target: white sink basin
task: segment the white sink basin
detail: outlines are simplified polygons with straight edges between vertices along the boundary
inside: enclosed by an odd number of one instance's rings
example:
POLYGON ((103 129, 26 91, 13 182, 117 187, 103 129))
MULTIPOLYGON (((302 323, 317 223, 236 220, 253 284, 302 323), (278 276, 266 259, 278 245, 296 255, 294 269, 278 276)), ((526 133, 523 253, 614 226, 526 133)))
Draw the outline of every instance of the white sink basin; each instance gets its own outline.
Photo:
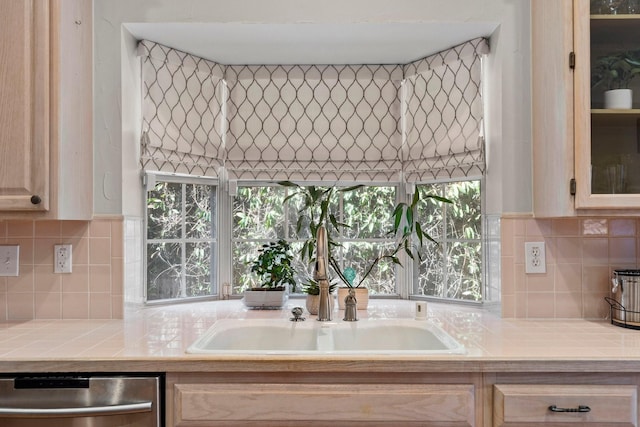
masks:
POLYGON ((450 354, 462 354, 466 351, 462 345, 436 325, 428 321, 422 321, 402 319, 362 319, 357 322, 320 322, 310 319, 303 322, 292 322, 282 319, 256 320, 219 320, 187 349, 187 353, 206 354, 362 354, 416 354, 427 355, 450 354))

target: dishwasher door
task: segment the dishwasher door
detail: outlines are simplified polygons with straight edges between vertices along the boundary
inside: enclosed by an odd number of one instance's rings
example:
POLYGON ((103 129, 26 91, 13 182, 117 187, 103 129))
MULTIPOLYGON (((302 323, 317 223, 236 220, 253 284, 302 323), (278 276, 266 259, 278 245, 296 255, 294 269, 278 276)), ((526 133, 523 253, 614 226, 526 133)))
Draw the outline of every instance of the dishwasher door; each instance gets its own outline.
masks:
POLYGON ((0 427, 99 427, 123 426, 156 427, 161 426, 162 415, 161 376, 77 375, 58 374, 42 376, 18 376, 0 379, 0 427))

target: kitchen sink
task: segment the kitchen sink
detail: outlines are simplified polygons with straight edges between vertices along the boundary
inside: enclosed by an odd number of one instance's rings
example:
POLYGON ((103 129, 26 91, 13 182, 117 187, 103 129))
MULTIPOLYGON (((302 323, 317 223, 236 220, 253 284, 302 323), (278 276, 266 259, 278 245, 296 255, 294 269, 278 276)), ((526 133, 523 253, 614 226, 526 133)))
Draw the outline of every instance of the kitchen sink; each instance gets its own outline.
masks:
POLYGON ((466 351, 461 344, 432 322, 409 319, 362 319, 357 322, 320 322, 313 320, 301 322, 292 322, 282 319, 259 320, 255 319, 219 320, 187 349, 187 353, 202 354, 385 354, 414 354, 427 355, 462 354, 466 351))

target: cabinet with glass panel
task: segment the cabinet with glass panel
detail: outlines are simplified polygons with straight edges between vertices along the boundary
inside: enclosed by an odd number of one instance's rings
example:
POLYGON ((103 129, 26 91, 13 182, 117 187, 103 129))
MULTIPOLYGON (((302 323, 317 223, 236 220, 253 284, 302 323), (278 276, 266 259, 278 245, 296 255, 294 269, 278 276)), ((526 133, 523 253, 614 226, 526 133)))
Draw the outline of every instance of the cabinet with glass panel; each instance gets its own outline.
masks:
POLYGON ((539 217, 611 212, 638 212, 640 205, 640 0, 536 0, 532 5, 532 58, 533 194, 534 213, 539 217))
POLYGON ((576 55, 575 83, 576 97, 575 113, 577 208, 640 208, 640 0, 576 0, 574 6, 575 49, 576 55))

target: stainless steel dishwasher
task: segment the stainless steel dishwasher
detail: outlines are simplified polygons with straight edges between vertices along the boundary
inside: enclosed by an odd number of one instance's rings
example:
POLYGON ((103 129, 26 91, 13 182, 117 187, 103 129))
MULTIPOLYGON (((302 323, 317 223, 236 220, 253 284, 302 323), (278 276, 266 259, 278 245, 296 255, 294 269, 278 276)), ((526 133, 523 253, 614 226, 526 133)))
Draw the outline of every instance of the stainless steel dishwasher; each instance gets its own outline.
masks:
POLYGON ((163 375, 157 374, 140 376, 136 375, 94 374, 51 374, 47 375, 18 375, 0 378, 0 427, 101 427, 124 426, 156 427, 162 426, 163 418, 163 375))

